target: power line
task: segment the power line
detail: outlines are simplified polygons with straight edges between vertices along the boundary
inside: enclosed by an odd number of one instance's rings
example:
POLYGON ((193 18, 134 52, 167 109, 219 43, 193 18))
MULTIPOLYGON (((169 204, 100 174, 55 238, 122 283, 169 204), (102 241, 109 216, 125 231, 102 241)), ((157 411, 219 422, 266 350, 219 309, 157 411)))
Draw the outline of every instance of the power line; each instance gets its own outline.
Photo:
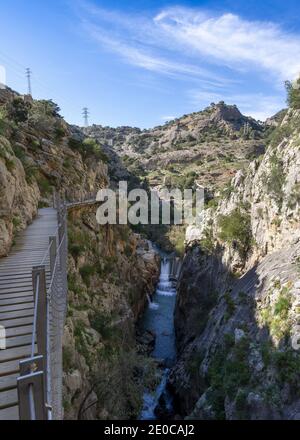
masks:
MULTIPOLYGON (((0 60, 2 57, 3 63, 9 66, 9 67, 14 73, 20 79, 24 78, 24 69, 27 73, 27 68, 17 60, 6 54, 0 49, 0 60)), ((56 96, 57 92, 47 84, 47 85, 35 74, 31 72, 31 81, 34 80, 35 86, 37 89, 52 95, 56 96)), ((59 101, 69 105, 73 106, 73 102, 69 98, 63 97, 58 97, 59 101)))
POLYGON ((30 68, 26 68, 26 74, 28 82, 28 95, 32 96, 32 92, 31 79, 31 75, 32 73, 30 68))
MULTIPOLYGON (((31 69, 26 67, 18 61, 12 57, 8 55, 1 50, 0 51, 0 59, 2 58, 4 64, 7 64, 17 77, 21 79, 24 78, 24 71, 25 69, 28 84, 27 85, 29 94, 32 95, 32 80, 34 80, 35 89, 42 90, 48 94, 52 94, 61 102, 72 107, 73 107, 74 103, 67 97, 57 96, 57 92, 53 88, 49 87, 49 84, 46 85, 39 77, 32 73, 31 69)), ((89 124, 89 111, 86 106, 83 110, 84 123, 87 127, 89 124)))
POLYGON ((85 127, 88 127, 89 125, 89 123, 88 118, 90 113, 89 112, 88 108, 86 107, 83 108, 83 113, 82 113, 83 115, 85 127))

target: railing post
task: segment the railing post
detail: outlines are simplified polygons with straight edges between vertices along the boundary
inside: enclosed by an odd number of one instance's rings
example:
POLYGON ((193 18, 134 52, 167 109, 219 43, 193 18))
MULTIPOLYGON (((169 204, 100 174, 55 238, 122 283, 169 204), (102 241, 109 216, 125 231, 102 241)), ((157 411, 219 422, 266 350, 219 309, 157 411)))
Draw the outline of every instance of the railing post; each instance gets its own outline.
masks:
POLYGON ((34 297, 34 301, 36 305, 36 330, 37 342, 38 354, 44 356, 44 367, 45 377, 46 379, 47 365, 47 330, 48 332, 47 323, 48 319, 47 308, 47 298, 46 279, 46 275, 45 266, 37 266, 33 268, 32 273, 32 277, 34 297))
POLYGON ((60 213, 60 218, 58 230, 59 244, 59 246, 63 238, 64 232, 64 217, 63 213, 60 213))
POLYGON ((56 191, 54 187, 53 189, 52 195, 53 199, 53 207, 55 210, 56 206, 56 191))
POLYGON ((45 375, 43 371, 44 362, 43 361, 43 356, 38 356, 36 357, 30 358, 20 362, 20 376, 17 380, 19 411, 20 420, 47 420, 48 418, 45 397, 45 375))
POLYGON ((50 270, 51 276, 53 273, 57 252, 57 241, 56 236, 51 236, 49 237, 50 249, 50 270))

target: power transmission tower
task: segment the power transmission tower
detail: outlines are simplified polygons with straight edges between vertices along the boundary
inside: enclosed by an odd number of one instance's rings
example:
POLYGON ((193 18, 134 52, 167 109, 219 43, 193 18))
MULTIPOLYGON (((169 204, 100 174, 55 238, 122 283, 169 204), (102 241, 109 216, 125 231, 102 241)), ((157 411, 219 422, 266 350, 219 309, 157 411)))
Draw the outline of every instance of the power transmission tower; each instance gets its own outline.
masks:
POLYGON ((31 75, 32 73, 30 68, 27 68, 26 70, 26 74, 28 82, 28 93, 31 97, 32 95, 31 79, 31 75))
POLYGON ((250 131, 250 126, 249 122, 248 122, 244 124, 244 135, 248 135, 250 131))
POLYGON ((89 122, 88 118, 90 113, 89 112, 88 108, 86 107, 84 108, 83 109, 83 114, 85 127, 88 127, 89 126, 89 122))

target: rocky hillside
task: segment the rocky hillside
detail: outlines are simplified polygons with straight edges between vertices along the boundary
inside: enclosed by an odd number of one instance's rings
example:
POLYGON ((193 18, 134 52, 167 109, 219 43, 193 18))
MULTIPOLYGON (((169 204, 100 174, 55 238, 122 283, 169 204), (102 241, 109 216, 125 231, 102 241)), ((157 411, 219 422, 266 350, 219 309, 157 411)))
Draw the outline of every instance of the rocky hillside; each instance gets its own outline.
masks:
POLYGON ((94 208, 74 208, 69 215, 69 307, 64 342, 64 378, 65 390, 64 395, 65 419, 120 419, 137 418, 141 408, 143 391, 147 383, 155 382, 155 369, 148 357, 142 355, 135 338, 135 324, 147 303, 146 294, 151 294, 158 277, 159 260, 150 243, 133 234, 127 226, 114 226, 100 227, 96 222, 94 208))
MULTIPOLYGON (((143 335, 139 335, 139 345, 135 336, 135 324, 147 302, 147 294, 152 292, 159 270, 159 260, 150 243, 146 241, 126 227, 100 227, 96 222, 96 206, 73 208, 69 213, 68 225, 69 251, 68 278, 69 282, 68 313, 64 341, 64 399, 65 417, 69 419, 86 418, 136 418, 140 410, 144 386, 156 383, 155 371, 150 360, 142 354, 148 348, 143 346, 143 335)), ((115 166, 97 141, 88 137, 79 129, 68 125, 59 114, 59 108, 51 101, 36 101, 27 96, 22 96, 8 89, 0 91, 0 258, 8 254, 14 241, 14 236, 34 220, 39 207, 51 206, 53 189, 58 191, 69 200, 80 200, 108 185, 117 172, 115 166)))
POLYGON ((89 193, 94 192, 108 182, 107 158, 95 142, 73 132, 72 128, 59 116, 59 108, 51 101, 34 101, 29 97, 20 95, 8 89, 0 90, 0 257, 6 255, 12 245, 14 234, 25 227, 35 217, 38 207, 47 206, 52 200, 52 193, 54 189, 63 193, 70 199, 78 199, 89 193))
POLYGON ((243 116, 236 106, 229 106, 222 102, 218 104, 213 104, 203 111, 187 115, 150 130, 141 130, 136 128, 122 127, 114 129, 95 125, 84 130, 87 135, 98 140, 108 155, 116 155, 122 159, 123 167, 139 177, 146 178, 150 185, 154 187, 165 184, 182 188, 192 186, 197 182, 207 188, 213 193, 222 188, 230 181, 236 170, 245 167, 251 158, 258 156, 264 152, 265 141, 264 143, 265 126, 250 118, 243 116))
POLYGON ((247 172, 239 171, 231 182, 230 189, 216 207, 205 210, 201 227, 188 227, 186 239, 188 246, 180 282, 175 317, 179 359, 171 375, 170 383, 177 395, 182 413, 190 418, 203 419, 300 419, 300 355, 296 345, 299 341, 300 285, 299 263, 300 259, 300 198, 299 194, 300 170, 300 111, 292 108, 275 122, 276 129, 272 134, 266 154, 252 162, 247 172))

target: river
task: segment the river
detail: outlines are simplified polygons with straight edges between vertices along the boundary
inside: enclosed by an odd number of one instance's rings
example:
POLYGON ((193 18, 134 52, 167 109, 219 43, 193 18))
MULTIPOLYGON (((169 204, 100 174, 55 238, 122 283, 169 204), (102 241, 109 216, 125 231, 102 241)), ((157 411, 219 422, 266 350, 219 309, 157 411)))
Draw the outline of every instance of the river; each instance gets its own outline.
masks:
POLYGON ((161 381, 154 393, 152 393, 146 390, 144 394, 144 399, 143 408, 140 417, 141 420, 156 420, 157 418, 155 411, 163 394, 166 411, 172 413, 173 405, 173 399, 166 386, 170 369, 176 360, 176 354, 174 324, 174 311, 176 299, 176 290, 173 283, 170 279, 170 260, 163 255, 161 263, 161 270, 159 282, 156 290, 142 319, 141 325, 144 330, 149 330, 155 333, 156 337, 155 346, 151 357, 161 360, 164 366, 161 381))

